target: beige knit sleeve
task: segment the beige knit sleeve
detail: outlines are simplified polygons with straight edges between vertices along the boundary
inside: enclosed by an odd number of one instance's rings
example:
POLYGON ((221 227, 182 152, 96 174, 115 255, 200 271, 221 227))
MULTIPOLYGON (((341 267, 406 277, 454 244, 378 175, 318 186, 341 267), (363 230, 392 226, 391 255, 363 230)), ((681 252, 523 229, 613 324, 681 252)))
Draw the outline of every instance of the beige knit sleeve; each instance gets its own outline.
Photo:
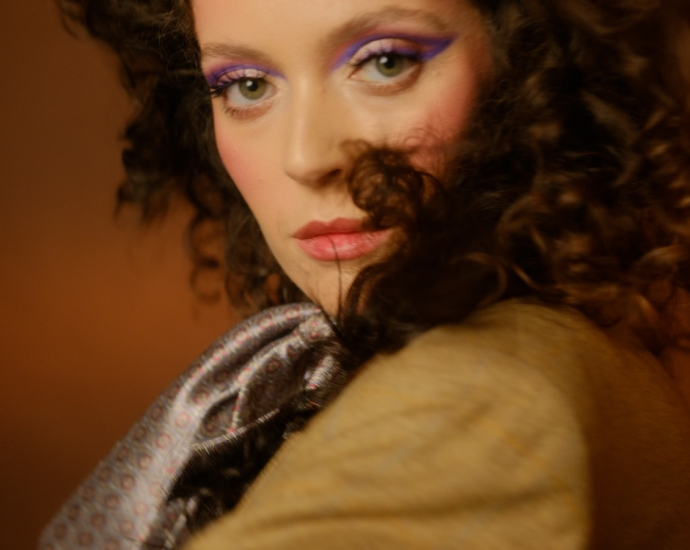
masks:
POLYGON ((238 508, 203 531, 185 550, 348 550, 361 549, 572 550, 586 548, 590 528, 588 456, 580 425, 557 388, 535 367, 485 344, 457 326, 431 330, 394 356, 380 357, 369 363, 336 401, 309 424, 306 430, 290 439, 259 478, 238 508))

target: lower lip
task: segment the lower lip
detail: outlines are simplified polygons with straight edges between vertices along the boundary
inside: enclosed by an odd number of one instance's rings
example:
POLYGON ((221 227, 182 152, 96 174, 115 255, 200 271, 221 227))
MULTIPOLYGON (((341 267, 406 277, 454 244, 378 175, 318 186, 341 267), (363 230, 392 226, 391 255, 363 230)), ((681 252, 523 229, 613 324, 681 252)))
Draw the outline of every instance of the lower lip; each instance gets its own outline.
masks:
POLYGON ((380 246, 386 238, 388 231, 340 233, 325 234, 305 239, 297 239, 297 243, 303 251, 316 260, 323 261, 343 261, 356 259, 372 252, 380 246))

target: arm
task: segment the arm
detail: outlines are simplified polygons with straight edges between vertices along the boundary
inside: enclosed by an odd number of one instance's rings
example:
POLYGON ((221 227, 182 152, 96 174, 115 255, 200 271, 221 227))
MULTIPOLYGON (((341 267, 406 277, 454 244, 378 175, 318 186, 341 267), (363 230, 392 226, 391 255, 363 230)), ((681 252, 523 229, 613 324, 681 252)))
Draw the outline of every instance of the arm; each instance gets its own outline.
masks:
POLYGON ((584 549, 589 531, 587 452, 576 418, 561 394, 534 368, 500 352, 485 349, 458 327, 438 329, 424 335, 394 356, 378 358, 366 366, 340 397, 302 432, 289 441, 264 472, 238 509, 213 525, 188 546, 188 550, 255 549, 284 550, 380 548, 415 549, 584 549))

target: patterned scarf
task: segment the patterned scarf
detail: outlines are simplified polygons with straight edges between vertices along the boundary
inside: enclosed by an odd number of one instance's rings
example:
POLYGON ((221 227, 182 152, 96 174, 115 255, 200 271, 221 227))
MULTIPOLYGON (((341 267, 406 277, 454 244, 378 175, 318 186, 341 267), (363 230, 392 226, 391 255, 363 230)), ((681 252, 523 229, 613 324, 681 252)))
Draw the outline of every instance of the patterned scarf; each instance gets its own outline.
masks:
POLYGON ((310 304, 293 304, 267 310, 238 325, 218 340, 181 376, 163 393, 63 506, 44 531, 39 542, 39 550, 71 550, 86 548, 104 550, 177 549, 189 538, 192 518, 205 509, 214 508, 204 481, 215 475, 219 482, 205 483, 209 487, 233 487, 237 501, 254 475, 246 476, 249 462, 258 472, 265 462, 254 460, 258 451, 273 453, 294 428, 295 411, 306 418, 315 412, 348 378, 330 355, 298 375, 299 359, 317 343, 332 338, 332 329, 321 310, 310 304), (286 396, 286 387, 295 386, 295 379, 303 381, 300 388, 286 396), (267 444, 266 433, 274 435, 267 444))

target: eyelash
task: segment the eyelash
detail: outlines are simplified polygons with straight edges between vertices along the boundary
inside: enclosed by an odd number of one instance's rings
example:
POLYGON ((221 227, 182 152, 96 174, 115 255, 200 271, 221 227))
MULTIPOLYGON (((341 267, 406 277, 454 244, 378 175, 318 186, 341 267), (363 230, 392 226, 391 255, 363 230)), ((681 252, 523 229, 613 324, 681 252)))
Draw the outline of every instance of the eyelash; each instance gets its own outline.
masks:
POLYGON ((411 48, 407 49, 397 48, 389 44, 372 46, 367 53, 366 49, 362 54, 357 54, 347 63, 356 70, 355 74, 368 64, 375 60, 384 56, 391 55, 401 58, 415 66, 412 70, 407 69, 398 77, 391 78, 389 82, 383 82, 379 83, 369 82, 368 85, 377 92, 384 93, 388 92, 393 93, 406 87, 410 84, 410 80, 417 77, 422 64, 424 61, 422 52, 411 48))
MULTIPOLYGON (((394 93, 405 88, 410 84, 410 80, 416 79, 423 63, 427 61, 421 47, 415 46, 404 48, 396 47, 389 41, 378 41, 365 45, 351 57, 347 64, 354 69, 353 75, 362 70, 365 66, 378 58, 388 55, 398 56, 414 66, 407 69, 398 77, 392 77, 390 82, 367 82, 367 84, 374 93, 394 93)), ((244 81, 255 80, 265 80, 269 73, 254 69, 244 69, 237 71, 230 71, 214 79, 215 83, 208 88, 212 98, 224 98, 223 108, 225 113, 236 119, 250 118, 265 105, 263 100, 256 105, 252 105, 245 107, 234 107, 228 104, 227 96, 231 87, 244 81)))
MULTIPOLYGON (((250 117, 252 114, 253 107, 233 107, 228 105, 226 100, 223 104, 223 112, 234 118, 241 119, 250 117)), ((228 87, 241 80, 236 80, 211 89, 211 94, 212 98, 223 97, 225 94, 228 87)))
POLYGON ((211 95, 212 99, 223 97, 224 99, 223 108, 224 112, 234 118, 238 119, 251 117, 254 111, 260 105, 245 107, 233 107, 228 105, 227 98, 228 92, 232 86, 248 80, 264 80, 269 73, 254 69, 240 69, 242 70, 230 71, 214 79, 215 83, 208 88, 211 95))

